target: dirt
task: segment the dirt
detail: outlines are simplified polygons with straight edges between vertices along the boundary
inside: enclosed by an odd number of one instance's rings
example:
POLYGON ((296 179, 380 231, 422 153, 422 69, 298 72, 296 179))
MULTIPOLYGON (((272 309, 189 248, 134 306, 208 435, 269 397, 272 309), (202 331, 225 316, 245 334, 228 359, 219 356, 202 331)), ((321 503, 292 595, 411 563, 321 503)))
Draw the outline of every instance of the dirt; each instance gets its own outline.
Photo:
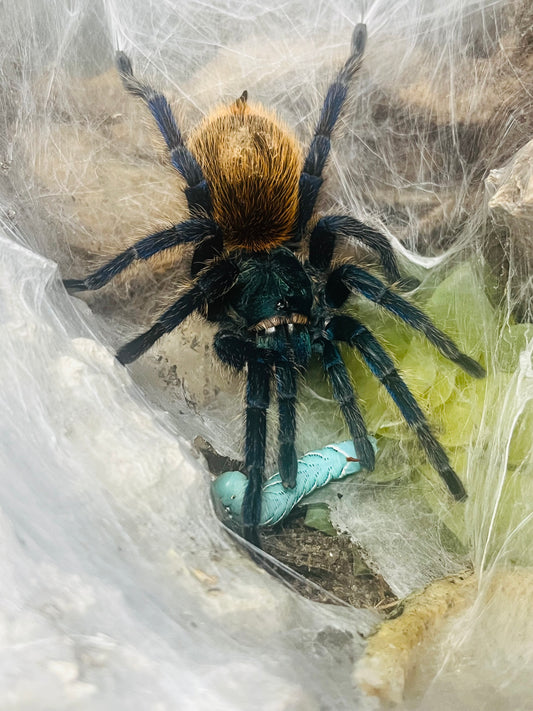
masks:
POLYGON ((263 532, 262 541, 264 550, 307 580, 311 584, 307 585, 301 581, 294 581, 294 586, 303 596, 316 601, 335 604, 341 601, 356 607, 387 609, 395 603, 396 598, 382 577, 373 573, 364 563, 364 553, 345 535, 329 535, 305 525, 305 509, 301 506, 283 522, 274 527, 263 532))

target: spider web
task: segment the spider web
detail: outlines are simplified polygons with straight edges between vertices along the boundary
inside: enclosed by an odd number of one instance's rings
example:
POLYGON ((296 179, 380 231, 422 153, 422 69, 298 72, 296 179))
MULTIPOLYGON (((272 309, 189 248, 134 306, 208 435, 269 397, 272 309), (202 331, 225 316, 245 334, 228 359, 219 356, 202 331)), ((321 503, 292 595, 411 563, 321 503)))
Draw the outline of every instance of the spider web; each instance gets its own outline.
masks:
MULTIPOLYGON (((131 56, 137 73, 166 91, 184 128, 190 127, 219 101, 235 100, 243 90, 276 110, 308 142, 326 87, 345 56, 354 23, 365 21, 369 31, 368 52, 335 138, 320 209, 352 214, 391 237, 405 268, 423 282, 413 298, 488 367, 488 377, 476 391, 466 377, 451 375, 423 344, 364 304, 359 313, 392 350, 450 452, 470 494, 466 506, 454 510, 398 418, 356 361, 350 362, 373 431, 381 437, 382 461, 374 477, 340 486, 330 498, 333 523, 366 550, 368 561, 400 596, 471 561, 481 577, 476 607, 420 663, 424 690, 408 708, 525 709, 531 697, 531 594, 524 589, 511 590, 506 604, 483 596, 494 568, 532 565, 533 485, 532 250, 532 17, 530 3, 481 0, 352 2, 145 0, 34 0, 2 7, 0 173, 1 224, 0 521, 2 545, 1 622, 5 643, 1 686, 6 708, 133 708, 248 709, 260 690, 264 709, 375 708, 351 683, 352 663, 378 616, 375 612, 312 604, 256 569, 225 535, 209 504, 209 474, 189 444, 200 433, 224 454, 239 457, 242 432, 242 382, 214 364, 210 349, 213 330, 194 318, 127 371, 114 362, 114 349, 145 326, 172 300, 185 275, 178 251, 134 270, 83 302, 66 296, 59 278, 84 274, 140 237, 186 215, 178 177, 166 164, 163 148, 142 106, 123 93, 112 64, 118 46, 131 56)), ((346 436, 319 377, 312 373, 302 392, 299 447, 302 452, 346 436)))

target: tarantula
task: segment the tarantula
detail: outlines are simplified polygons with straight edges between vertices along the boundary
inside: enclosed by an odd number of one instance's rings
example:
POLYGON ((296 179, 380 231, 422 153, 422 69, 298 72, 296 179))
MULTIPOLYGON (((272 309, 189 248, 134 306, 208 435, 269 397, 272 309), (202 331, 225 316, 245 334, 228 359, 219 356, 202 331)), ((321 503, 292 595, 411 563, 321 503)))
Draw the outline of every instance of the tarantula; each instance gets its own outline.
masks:
POLYGON ((360 66, 366 42, 366 26, 358 23, 352 34, 351 53, 328 90, 311 143, 302 164, 298 140, 273 114, 260 105, 249 103, 246 90, 235 102, 214 109, 185 141, 165 97, 133 76, 132 65, 124 52, 117 53, 117 65, 125 90, 145 101, 168 147, 171 164, 184 179, 190 219, 141 239, 84 279, 68 279, 63 283, 70 292, 99 289, 136 260, 147 260, 159 252, 180 245, 191 244, 190 283, 150 329, 119 349, 117 357, 122 364, 131 363, 195 312, 218 325, 213 348, 222 363, 247 374, 244 468, 248 478, 242 513, 245 537, 257 545, 265 456, 267 420, 272 381, 275 385, 279 416, 279 470, 283 483, 290 488, 296 483, 297 459, 295 448, 298 373, 306 368, 313 352, 318 353, 364 469, 373 470, 375 456, 354 390, 337 344, 341 341, 357 348, 370 370, 383 384, 419 440, 429 460, 457 501, 465 497, 465 490, 411 392, 398 373, 390 356, 363 323, 341 311, 352 294, 359 294, 386 309, 422 333, 444 355, 473 377, 482 377, 485 371, 475 360, 460 352, 451 339, 436 327, 424 313, 375 276, 350 261, 334 262, 336 245, 352 238, 377 253, 386 280, 391 285, 402 281, 395 256, 387 237, 348 215, 317 216, 315 208, 333 130, 346 98, 350 81, 360 66))

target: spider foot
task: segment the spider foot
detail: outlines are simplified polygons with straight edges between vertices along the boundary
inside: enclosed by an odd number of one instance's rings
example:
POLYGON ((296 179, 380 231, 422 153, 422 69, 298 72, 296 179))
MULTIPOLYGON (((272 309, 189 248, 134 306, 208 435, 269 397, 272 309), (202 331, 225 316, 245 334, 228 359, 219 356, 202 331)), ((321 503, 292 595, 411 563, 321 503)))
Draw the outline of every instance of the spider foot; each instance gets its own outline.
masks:
POLYGON ((445 483, 450 493, 456 501, 465 501, 468 495, 461 481, 455 471, 450 466, 444 470, 438 472, 445 483))
POLYGON ((118 68, 120 73, 126 75, 133 75, 132 65, 130 60, 126 54, 122 51, 117 51, 116 56, 116 64, 118 68))
POLYGON ((279 467, 279 471, 282 481, 283 487, 292 489, 296 486, 298 462, 293 444, 282 444, 280 447, 278 463, 279 467))
MULTIPOLYGON (((258 549, 262 549, 260 538, 257 526, 251 525, 243 525, 243 535, 244 539, 250 543, 258 549)), ((249 552, 253 560, 257 562, 257 561, 253 552, 249 552)))
POLYGON ((450 493, 456 501, 464 501, 467 497, 466 491, 461 481, 456 473, 452 468, 448 459, 447 455, 440 444, 435 438, 432 433, 426 421, 419 421, 414 428, 421 444, 431 464, 445 483, 450 493))
POLYGON ((360 58, 363 54, 366 45, 367 37, 367 29, 366 25, 362 23, 358 23, 354 28, 352 33, 351 44, 351 56, 356 58, 360 58))
POLYGON ((485 377, 486 373, 485 369, 474 359, 464 354, 460 353, 455 361, 465 372, 471 376, 479 379, 485 377))
POLYGON ((66 290, 70 293, 74 293, 87 290, 87 285, 85 279, 66 279, 62 281, 66 290))
POLYGON ((165 328, 160 323, 156 323, 150 330, 142 334, 120 348, 116 355, 117 360, 123 365, 133 362, 149 349, 165 332, 165 328))
POLYGON ((373 471, 375 467, 375 451, 369 439, 365 436, 360 438, 354 438, 353 440, 358 459, 362 468, 368 471, 373 471))

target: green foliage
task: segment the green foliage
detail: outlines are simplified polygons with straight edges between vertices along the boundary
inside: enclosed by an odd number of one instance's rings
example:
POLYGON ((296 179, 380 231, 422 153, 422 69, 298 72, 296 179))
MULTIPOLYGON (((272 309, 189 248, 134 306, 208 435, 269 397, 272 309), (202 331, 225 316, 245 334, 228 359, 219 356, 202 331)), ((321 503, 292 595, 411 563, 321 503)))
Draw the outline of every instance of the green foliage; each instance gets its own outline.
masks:
POLYGON ((309 504, 306 508, 305 525, 309 527, 320 531, 328 535, 334 536, 337 535, 337 531, 332 525, 330 520, 329 509, 326 504, 318 503, 314 504, 309 504))

